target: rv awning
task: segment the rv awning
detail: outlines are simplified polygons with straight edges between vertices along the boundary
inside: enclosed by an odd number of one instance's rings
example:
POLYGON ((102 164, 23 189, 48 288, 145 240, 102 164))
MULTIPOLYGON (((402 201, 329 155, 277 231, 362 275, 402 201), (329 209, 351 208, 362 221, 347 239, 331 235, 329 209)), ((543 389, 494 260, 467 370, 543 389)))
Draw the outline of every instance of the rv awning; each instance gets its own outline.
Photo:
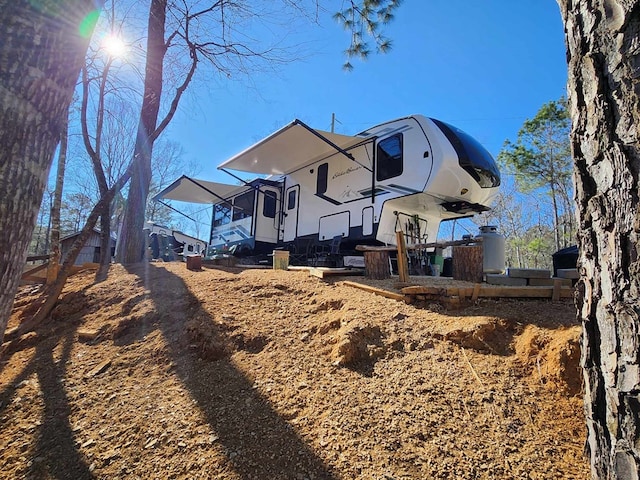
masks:
POLYGON ((233 193, 248 189, 246 186, 232 185, 201 180, 188 177, 184 175, 177 180, 154 197, 153 200, 173 200, 191 203, 213 204, 230 197, 233 193))
POLYGON ((368 140, 363 137, 349 136, 312 129, 299 120, 295 121, 279 130, 223 163, 217 168, 222 169, 229 169, 260 174, 283 175, 294 171, 324 157, 338 152, 354 159, 346 150, 351 147, 368 140))

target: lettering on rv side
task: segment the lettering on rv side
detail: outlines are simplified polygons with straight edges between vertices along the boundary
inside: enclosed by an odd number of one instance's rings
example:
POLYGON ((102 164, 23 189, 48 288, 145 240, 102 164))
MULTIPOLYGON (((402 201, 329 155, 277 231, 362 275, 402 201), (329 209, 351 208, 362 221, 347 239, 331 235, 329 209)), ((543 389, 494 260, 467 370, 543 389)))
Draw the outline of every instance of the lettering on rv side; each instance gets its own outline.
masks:
POLYGON ((361 169, 363 167, 359 166, 356 166, 358 167, 348 167, 346 170, 337 172, 332 176, 332 180, 334 180, 339 177, 342 176, 346 175, 361 169))

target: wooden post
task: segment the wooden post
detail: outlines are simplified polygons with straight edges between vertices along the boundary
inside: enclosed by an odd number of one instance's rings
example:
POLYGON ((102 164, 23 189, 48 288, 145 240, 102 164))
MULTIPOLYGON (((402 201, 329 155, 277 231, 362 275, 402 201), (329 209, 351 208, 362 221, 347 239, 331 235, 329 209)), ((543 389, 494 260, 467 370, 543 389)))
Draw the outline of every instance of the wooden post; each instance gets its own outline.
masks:
POLYGON ((472 296, 472 301, 475 302, 478 300, 479 292, 480 294, 481 285, 480 283, 476 283, 474 286, 472 296))
POLYGON ((409 274, 407 256, 407 252, 404 234, 401 230, 396 232, 397 246, 397 260, 399 279, 400 283, 407 283, 409 280, 409 274))
POLYGON ((373 279, 383 279, 390 278, 389 252, 385 251, 364 251, 365 269, 365 277, 373 279))
POLYGON ((553 282, 552 301, 555 302, 560 300, 561 293, 562 281, 559 279, 554 279, 553 282))
POLYGON ((483 279, 483 246, 455 246, 453 249, 453 279, 457 280, 481 283, 483 279))

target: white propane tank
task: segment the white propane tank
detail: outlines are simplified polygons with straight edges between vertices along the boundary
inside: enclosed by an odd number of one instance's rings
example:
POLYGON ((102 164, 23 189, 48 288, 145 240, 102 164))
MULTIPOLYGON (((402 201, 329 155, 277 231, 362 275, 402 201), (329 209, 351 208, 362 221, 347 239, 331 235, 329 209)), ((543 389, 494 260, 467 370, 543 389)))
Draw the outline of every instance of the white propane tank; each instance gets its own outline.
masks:
POLYGON ((503 273, 505 270, 505 238, 497 232, 497 226, 480 226, 480 236, 482 238, 483 250, 483 274, 492 273, 503 273))

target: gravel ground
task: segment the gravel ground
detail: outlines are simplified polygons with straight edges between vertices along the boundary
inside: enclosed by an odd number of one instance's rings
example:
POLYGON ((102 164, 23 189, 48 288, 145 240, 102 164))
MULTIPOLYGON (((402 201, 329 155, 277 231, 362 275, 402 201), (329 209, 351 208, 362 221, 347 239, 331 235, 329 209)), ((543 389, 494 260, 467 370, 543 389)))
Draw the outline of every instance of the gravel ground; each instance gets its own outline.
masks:
MULTIPOLYGON (((0 361, 0 468, 3 478, 82 479, 410 479, 587 479, 590 473, 583 452, 585 433, 578 362, 579 329, 571 302, 487 300, 459 310, 444 310, 439 304, 409 305, 346 286, 337 277, 322 281, 303 272, 209 268, 193 273, 180 263, 153 263, 126 268, 114 264, 106 280, 95 285, 90 272, 72 276, 50 322, 18 344, 5 345, 0 361)), ((38 292, 37 287, 24 287, 18 295, 10 326, 17 324, 38 292)), ((366 283, 393 290, 393 281, 366 283)))

